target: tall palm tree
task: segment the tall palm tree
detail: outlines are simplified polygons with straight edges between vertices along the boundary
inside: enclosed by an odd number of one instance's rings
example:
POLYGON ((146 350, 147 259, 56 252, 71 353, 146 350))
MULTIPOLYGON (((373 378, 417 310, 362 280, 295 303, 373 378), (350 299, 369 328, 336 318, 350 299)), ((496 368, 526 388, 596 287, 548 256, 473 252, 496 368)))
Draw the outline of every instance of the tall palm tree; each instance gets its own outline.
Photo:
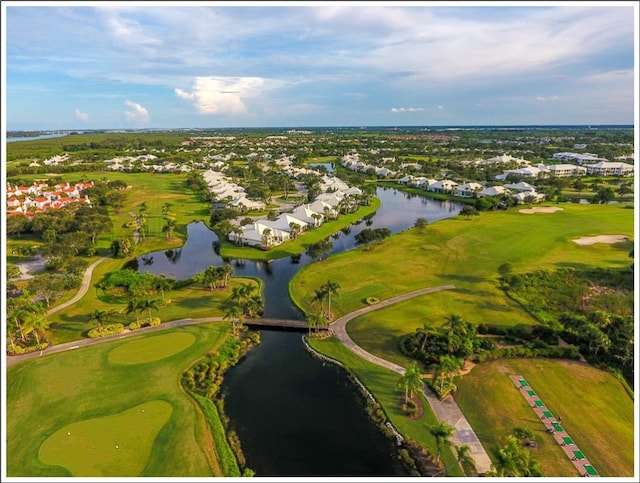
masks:
POLYGON ((169 240, 173 239, 173 233, 177 225, 176 220, 168 217, 166 218, 165 219, 165 223, 162 228, 162 232, 166 233, 166 238, 169 240))
POLYGON ((414 361, 405 371, 404 375, 399 379, 398 385, 405 390, 405 403, 408 403, 409 397, 413 397, 413 392, 419 392, 422 388, 422 384, 421 373, 418 367, 418 363, 414 361))
POLYGON ((458 375, 461 369, 462 363, 458 358, 448 355, 442 355, 439 359, 439 364, 435 374, 434 375, 434 379, 440 381, 440 392, 442 393, 444 388, 444 384, 445 380, 450 380, 457 375, 458 375))
POLYGON ((220 267, 223 280, 223 287, 226 287, 230 278, 234 271, 231 265, 227 264, 225 264, 221 267, 220 267))
POLYGON ((264 248, 270 248, 272 245, 273 241, 272 234, 272 230, 269 228, 267 228, 263 230, 262 237, 262 244, 264 248))
POLYGON ((234 304, 229 306, 226 310, 224 314, 223 319, 231 322, 232 326, 232 330, 234 337, 238 337, 237 330, 242 324, 244 320, 243 317, 243 312, 241 308, 237 305, 234 304))
POLYGON ((317 329, 317 327, 321 324, 324 317, 322 313, 318 313, 314 312, 307 315, 306 320, 308 324, 309 330, 309 335, 311 334, 311 330, 312 328, 317 329))
POLYGON ((459 465, 463 468, 463 472, 465 467, 471 469, 471 467, 475 473, 476 469, 475 460, 470 456, 471 447, 465 444, 460 446, 455 446, 456 454, 456 461, 442 470, 433 476, 437 476, 443 473, 446 475, 450 469, 457 465, 459 465))
POLYGON ((338 290, 342 287, 336 282, 334 282, 329 279, 321 288, 322 288, 326 291, 328 299, 328 315, 330 319, 332 315, 331 310, 331 302, 333 294, 338 295, 338 290))
POLYGON ((7 319, 13 321, 20 334, 20 337, 24 342, 25 338, 24 328, 23 326, 28 320, 30 316, 30 312, 24 308, 20 308, 11 312, 7 319))
POLYGON ((45 330, 49 327, 49 322, 47 318, 47 308, 41 303, 37 303, 30 306, 29 310, 31 314, 29 324, 33 330, 36 337, 37 343, 39 346, 40 342, 40 335, 43 335, 45 330))
POLYGON ((88 322, 96 322, 98 326, 98 330, 102 330, 102 324, 111 319, 114 315, 119 312, 115 309, 110 309, 104 310, 96 308, 89 314, 88 318, 88 322))
POLYGON ((173 205, 173 204, 169 202, 165 202, 162 206, 162 213, 163 215, 167 215, 171 213, 171 211, 170 210, 173 205))
POLYGON ((422 333, 424 336, 420 347, 420 351, 423 351, 431 331, 433 331, 434 327, 427 322, 428 323, 424 323, 422 328, 420 328, 416 329, 416 332, 422 333))
POLYGON ((450 446, 451 444, 450 437, 454 434, 455 428, 443 420, 439 424, 435 425, 428 426, 429 432, 435 437, 436 441, 437 452, 436 459, 439 464, 440 458, 442 450, 445 446, 450 446))
POLYGON ((127 304, 126 311, 126 315, 130 314, 135 313, 136 317, 136 321, 139 325, 140 301, 140 299, 136 298, 130 298, 127 304))
POLYGON ((313 298, 314 303, 315 301, 319 302, 320 306, 321 313, 324 318, 324 307, 323 303, 328 294, 324 288, 324 286, 323 286, 318 289, 315 289, 315 294, 313 298))
POLYGON ((148 311, 149 322, 152 322, 151 310, 159 311, 159 302, 157 299, 145 298, 140 300, 140 311, 148 311))

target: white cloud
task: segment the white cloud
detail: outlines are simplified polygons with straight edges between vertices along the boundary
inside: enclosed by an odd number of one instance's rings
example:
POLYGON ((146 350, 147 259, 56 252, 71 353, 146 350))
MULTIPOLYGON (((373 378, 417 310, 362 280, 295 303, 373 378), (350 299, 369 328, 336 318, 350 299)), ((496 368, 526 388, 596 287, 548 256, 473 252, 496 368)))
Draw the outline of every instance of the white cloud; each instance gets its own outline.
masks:
POLYGON ((224 114, 242 115, 248 113, 244 100, 258 95, 264 83, 264 79, 257 77, 196 77, 190 93, 176 87, 175 92, 177 96, 193 103, 199 112, 205 114, 224 114))
POLYGON ((89 114, 87 113, 82 112, 78 109, 76 109, 75 112, 76 118, 81 121, 84 122, 88 122, 89 118, 89 114))
POLYGON ((144 108, 141 104, 126 100, 124 104, 132 110, 126 110, 125 113, 126 118, 129 123, 140 125, 145 125, 149 123, 149 114, 146 108, 144 108))
POLYGON ((416 107, 401 107, 395 108, 397 107, 392 107, 390 111, 390 112, 394 113, 411 112, 417 112, 424 111, 424 108, 416 107))
POLYGON ((557 101, 560 99, 559 96, 537 96, 536 99, 537 102, 550 102, 557 101))

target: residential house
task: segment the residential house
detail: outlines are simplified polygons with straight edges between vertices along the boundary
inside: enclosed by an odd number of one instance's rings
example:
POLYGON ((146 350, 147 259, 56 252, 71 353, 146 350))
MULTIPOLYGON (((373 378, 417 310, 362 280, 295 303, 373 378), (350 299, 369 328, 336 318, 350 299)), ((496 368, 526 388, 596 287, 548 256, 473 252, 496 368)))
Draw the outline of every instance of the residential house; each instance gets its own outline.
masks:
POLYGON ((477 197, 477 194, 485 187, 480 184, 475 182, 468 182, 470 183, 465 183, 457 187, 454 192, 454 195, 459 197, 470 198, 477 197))
POLYGON ((443 193, 450 194, 454 192, 458 185, 459 184, 449 179, 444 179, 431 184, 427 187, 427 191, 438 193, 443 193))
POLYGON ((588 174, 603 176, 634 176, 634 166, 630 164, 622 162, 614 162, 602 161, 595 164, 585 165, 588 174))

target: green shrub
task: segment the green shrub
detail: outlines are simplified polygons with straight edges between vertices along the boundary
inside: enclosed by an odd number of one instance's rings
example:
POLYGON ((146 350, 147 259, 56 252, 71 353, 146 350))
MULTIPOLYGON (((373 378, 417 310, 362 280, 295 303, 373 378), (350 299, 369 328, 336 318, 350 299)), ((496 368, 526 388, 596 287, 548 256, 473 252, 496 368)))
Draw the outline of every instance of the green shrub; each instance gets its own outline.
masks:
POLYGON ((137 322, 133 322, 129 324, 129 330, 136 330, 140 328, 140 324, 137 322))
POLYGON ((374 305, 378 303, 379 303, 379 299, 375 297, 371 296, 366 298, 366 303, 369 305, 374 305))
POLYGON ((87 334, 89 338, 98 338, 118 334, 124 332, 124 325, 120 323, 115 324, 111 324, 103 326, 102 329, 96 328, 90 330, 87 334))

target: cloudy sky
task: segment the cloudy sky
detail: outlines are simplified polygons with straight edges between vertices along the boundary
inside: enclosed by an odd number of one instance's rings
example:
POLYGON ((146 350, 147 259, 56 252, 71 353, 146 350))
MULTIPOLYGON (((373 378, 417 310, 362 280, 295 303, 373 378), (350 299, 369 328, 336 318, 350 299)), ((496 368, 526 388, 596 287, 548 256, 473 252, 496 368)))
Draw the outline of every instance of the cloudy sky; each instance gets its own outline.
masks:
POLYGON ((44 3, 2 2, 3 38, 3 95, 7 129, 108 129, 131 128, 358 126, 445 125, 634 124, 634 38, 638 14, 637 2, 599 3, 594 2, 461 4, 421 2, 393 3, 294 3, 257 2, 244 4, 215 2, 174 3, 91 2, 44 3))

